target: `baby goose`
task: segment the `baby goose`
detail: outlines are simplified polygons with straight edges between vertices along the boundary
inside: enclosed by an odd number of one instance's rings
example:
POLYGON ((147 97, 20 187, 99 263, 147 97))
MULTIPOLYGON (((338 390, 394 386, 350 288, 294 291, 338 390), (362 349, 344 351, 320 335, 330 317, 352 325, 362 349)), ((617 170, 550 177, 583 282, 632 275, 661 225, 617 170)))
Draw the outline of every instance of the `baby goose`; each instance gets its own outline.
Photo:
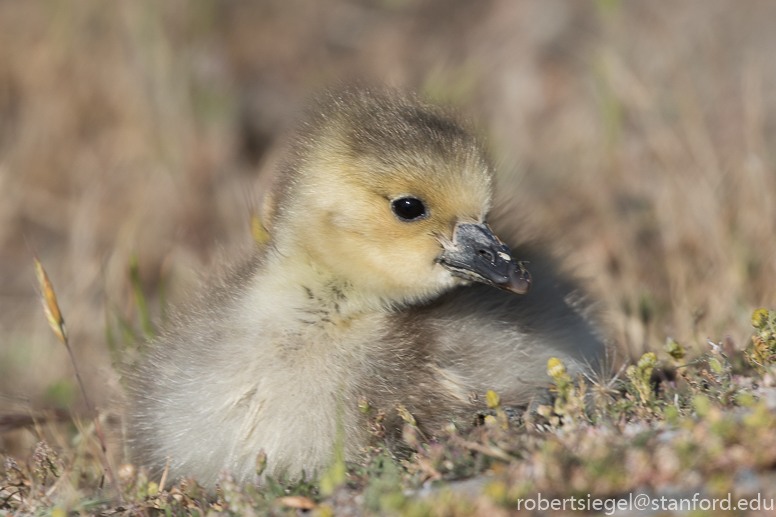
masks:
POLYGON ((432 436, 450 420, 466 427, 484 403, 469 394, 496 390, 506 405, 524 405, 547 388, 546 359, 560 357, 574 373, 590 367, 604 348, 585 318, 565 301, 572 290, 544 259, 518 247, 514 255, 485 222, 492 201, 492 167, 471 131, 450 113, 407 96, 354 90, 327 94, 310 109, 281 171, 268 214, 272 238, 256 256, 180 313, 132 380, 134 449, 139 463, 161 470, 169 459, 170 479, 190 475, 211 489, 224 468, 242 482, 254 478, 257 452, 266 451, 268 475, 321 471, 332 459, 339 428, 344 430, 344 459, 355 460, 369 440, 366 419, 357 408, 359 396, 388 413, 384 422, 388 446, 401 446, 401 421, 394 408, 402 403, 416 419, 421 430, 432 436), (517 259, 530 259, 536 285, 530 290, 532 279, 517 259))

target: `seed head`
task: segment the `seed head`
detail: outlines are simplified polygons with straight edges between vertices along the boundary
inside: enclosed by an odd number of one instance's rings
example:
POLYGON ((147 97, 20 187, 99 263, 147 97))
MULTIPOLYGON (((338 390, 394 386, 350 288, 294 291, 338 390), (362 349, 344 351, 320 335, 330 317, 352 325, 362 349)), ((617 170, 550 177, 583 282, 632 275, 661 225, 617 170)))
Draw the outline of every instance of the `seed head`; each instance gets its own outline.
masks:
POLYGON ((67 337, 67 333, 63 317, 62 317, 52 285, 40 261, 35 256, 34 263, 36 276, 41 290, 42 304, 48 322, 52 330, 62 343, 66 345, 67 337))

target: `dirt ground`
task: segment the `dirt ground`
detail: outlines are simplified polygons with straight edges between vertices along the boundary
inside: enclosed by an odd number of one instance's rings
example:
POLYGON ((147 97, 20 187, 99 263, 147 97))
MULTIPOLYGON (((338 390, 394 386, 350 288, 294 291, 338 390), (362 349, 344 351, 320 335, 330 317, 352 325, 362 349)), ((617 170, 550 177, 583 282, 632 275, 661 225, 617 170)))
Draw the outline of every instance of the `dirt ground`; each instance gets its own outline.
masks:
MULTIPOLYGON (((423 93, 432 100, 456 105, 478 122, 500 166, 499 196, 525 228, 525 235, 550 241, 601 304, 603 329, 625 357, 660 348, 669 335, 703 353, 707 338, 741 349, 750 336, 749 315, 758 306, 773 307, 776 296, 776 155, 773 143, 776 135, 776 3, 768 1, 580 2, 553 0, 284 0, 58 1, 7 0, 0 3, 0 415, 27 414, 51 407, 82 407, 66 352, 46 325, 35 285, 32 258, 36 252, 54 284, 89 392, 106 413, 116 415, 120 383, 106 343, 122 332, 121 320, 137 330, 140 318, 130 273, 131 258, 136 255, 143 296, 158 319, 161 298, 176 300, 209 268, 250 246, 250 211, 260 205, 280 138, 310 93, 343 82, 382 83, 423 93)), ((18 430, 0 433, 0 451, 24 454, 35 444, 33 434, 18 430)))

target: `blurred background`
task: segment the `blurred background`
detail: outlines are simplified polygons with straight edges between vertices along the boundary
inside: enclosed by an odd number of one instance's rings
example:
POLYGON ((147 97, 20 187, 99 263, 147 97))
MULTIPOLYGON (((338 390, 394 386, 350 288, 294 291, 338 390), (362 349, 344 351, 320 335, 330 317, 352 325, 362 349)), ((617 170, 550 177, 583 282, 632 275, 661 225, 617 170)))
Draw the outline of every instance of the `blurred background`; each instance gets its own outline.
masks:
MULTIPOLYGON (((707 351, 706 339, 744 348, 750 336, 749 315, 758 306, 773 307, 776 296, 776 155, 776 2, 702 0, 649 2, 534 0, 115 0, 0 0, 0 415, 44 417, 44 408, 84 408, 66 351, 47 326, 38 298, 32 260, 36 251, 54 284, 88 391, 107 417, 119 421, 120 378, 112 366, 121 348, 148 333, 163 319, 166 300, 175 300, 209 268, 251 246, 250 215, 271 172, 276 142, 310 93, 342 81, 363 80, 401 87, 462 108, 482 128, 500 168, 500 196, 514 211, 527 233, 550 241, 600 302, 605 330, 624 358, 660 350, 670 335, 698 354, 707 351)), ((7 426, 0 435, 0 451, 24 455, 36 442, 36 434, 7 426)))

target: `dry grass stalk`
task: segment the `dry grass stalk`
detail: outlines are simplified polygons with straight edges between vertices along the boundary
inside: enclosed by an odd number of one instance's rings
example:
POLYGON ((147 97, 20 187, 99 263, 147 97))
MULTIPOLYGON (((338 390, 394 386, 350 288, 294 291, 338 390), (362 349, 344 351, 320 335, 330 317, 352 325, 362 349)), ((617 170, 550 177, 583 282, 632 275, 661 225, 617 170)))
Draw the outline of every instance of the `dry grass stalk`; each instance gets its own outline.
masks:
POLYGON ((35 272, 41 292, 41 299, 45 315, 52 330, 67 349, 78 383, 89 413, 93 415, 96 432, 100 443, 104 463, 110 480, 120 500, 122 499, 121 491, 112 470, 107 454, 107 449, 99 418, 99 411, 91 404, 78 369, 77 364, 71 349, 63 317, 61 313, 53 287, 41 263, 36 255, 34 259, 35 272))

